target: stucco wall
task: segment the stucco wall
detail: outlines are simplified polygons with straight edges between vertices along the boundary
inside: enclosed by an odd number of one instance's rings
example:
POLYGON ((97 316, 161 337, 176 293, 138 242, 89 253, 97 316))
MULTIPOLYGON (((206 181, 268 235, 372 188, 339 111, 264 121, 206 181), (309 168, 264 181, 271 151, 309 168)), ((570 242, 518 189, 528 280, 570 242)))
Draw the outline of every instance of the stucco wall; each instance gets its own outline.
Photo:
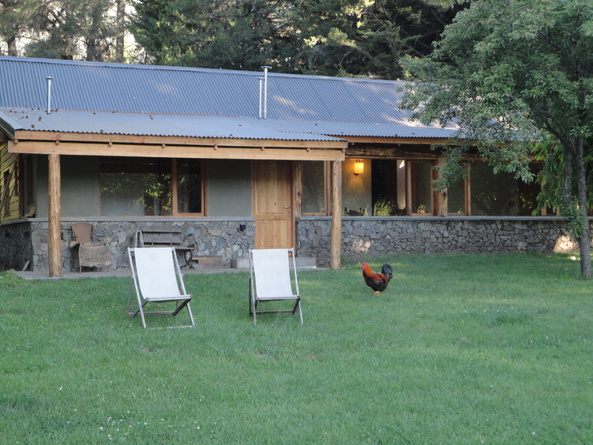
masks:
MULTIPOLYGON (((100 158, 79 156, 60 156, 61 180, 61 212, 63 217, 74 216, 81 218, 97 216, 99 207, 99 162, 100 158)), ((36 204, 37 217, 47 217, 48 207, 48 162, 46 156, 37 156, 36 204)))
POLYGON ((208 216, 214 217, 229 216, 251 216, 252 208, 251 161, 233 160, 207 160, 208 169, 207 178, 207 202, 208 216))
MULTIPOLYGON (((217 217, 250 217, 252 196, 251 181, 251 162, 239 160, 207 160, 206 195, 208 216, 217 217)), ((99 216, 99 189, 100 163, 108 158, 76 156, 61 156, 61 209, 63 218, 90 218, 99 216)), ((48 210, 48 173, 47 156, 37 156, 36 197, 37 217, 46 218, 48 210)))

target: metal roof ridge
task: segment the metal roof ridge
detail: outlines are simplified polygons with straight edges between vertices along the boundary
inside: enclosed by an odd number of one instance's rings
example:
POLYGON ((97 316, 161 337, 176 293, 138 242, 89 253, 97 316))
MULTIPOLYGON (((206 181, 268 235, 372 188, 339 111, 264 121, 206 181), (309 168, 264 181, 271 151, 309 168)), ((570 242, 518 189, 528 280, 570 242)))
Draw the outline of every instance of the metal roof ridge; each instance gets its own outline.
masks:
MULTIPOLYGON (((275 122, 280 123, 284 122, 289 123, 301 123, 315 126, 318 124, 322 125, 327 124, 333 125, 338 124, 360 125, 380 127, 401 126, 401 124, 395 123, 366 123, 351 121, 333 121, 317 119, 318 120, 294 119, 286 119, 270 118, 264 119, 256 117, 242 116, 201 114, 150 112, 136 111, 95 110, 82 110, 71 108, 54 108, 51 113, 69 112, 67 113, 85 113, 111 115, 115 114, 132 115, 157 116, 199 117, 210 118, 216 118, 240 120, 244 120, 256 122, 275 122)), ((38 107, 12 107, 0 105, 0 111, 12 114, 22 113, 29 111, 46 113, 45 109, 38 107)), ((430 126, 422 125, 422 127, 432 127, 430 126)))
MULTIPOLYGON (((263 71, 238 70, 196 67, 192 67, 168 65, 132 64, 124 63, 69 60, 28 57, 0 56, 0 61, 6 60, 21 63, 43 63, 55 65, 72 66, 90 66, 120 69, 129 69, 150 70, 207 73, 213 74, 218 73, 230 75, 253 76, 261 76, 263 71)), ((267 74, 272 77, 283 78, 292 78, 309 79, 331 81, 348 81, 366 83, 387 84, 402 85, 411 83, 407 81, 384 79, 377 79, 366 77, 350 77, 330 76, 314 74, 306 74, 275 72, 271 71, 267 74)))

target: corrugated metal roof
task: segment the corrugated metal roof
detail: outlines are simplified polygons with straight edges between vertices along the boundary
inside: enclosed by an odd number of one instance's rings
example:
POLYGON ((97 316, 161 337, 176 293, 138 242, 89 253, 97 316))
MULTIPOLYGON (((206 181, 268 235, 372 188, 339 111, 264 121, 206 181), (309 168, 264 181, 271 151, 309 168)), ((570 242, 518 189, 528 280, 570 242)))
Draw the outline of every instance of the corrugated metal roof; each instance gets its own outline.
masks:
MULTIPOLYGON (((59 110, 59 116, 66 121, 44 120, 45 125, 54 122, 54 131, 67 131, 75 125, 85 128, 107 126, 118 134, 139 134, 140 128, 162 135, 174 133, 195 135, 197 130, 183 125, 177 116, 175 125, 166 115, 186 115, 248 119, 260 129, 273 130, 274 126, 282 126, 282 132, 350 136, 449 137, 455 129, 421 125, 411 120, 411 112, 398 109, 401 99, 400 82, 369 79, 360 79, 269 73, 267 118, 275 124, 256 124, 259 110, 259 79, 264 73, 222 70, 144 65, 133 65, 6 57, 0 57, 0 108, 22 110, 46 110, 47 90, 46 77, 53 77, 51 109, 59 110), (64 111, 117 112, 117 115, 85 115, 65 114, 64 111), (160 127, 143 125, 147 118, 125 114, 152 114, 152 123, 157 118, 160 127)), ((208 121, 207 126, 199 126, 204 133, 199 136, 208 137, 208 132, 221 130, 232 121, 208 121)))
POLYGON ((277 121, 260 119, 226 118, 207 116, 149 114, 78 111, 54 111, 48 115, 45 110, 35 109, 12 109, 0 108, 0 124, 12 134, 15 130, 36 131, 47 131, 67 133, 80 133, 179 137, 247 139, 271 139, 289 141, 338 141, 338 138, 305 131, 301 132, 296 128, 289 132, 280 129, 277 121))
POLYGON ((386 137, 391 138, 395 137, 404 138, 444 138, 453 137, 456 133, 457 129, 451 128, 430 127, 419 125, 410 125, 366 124, 348 123, 347 125, 337 122, 328 122, 318 121, 314 122, 292 121, 277 121, 277 129, 284 132, 311 133, 321 134, 338 137, 356 136, 363 137, 386 137))

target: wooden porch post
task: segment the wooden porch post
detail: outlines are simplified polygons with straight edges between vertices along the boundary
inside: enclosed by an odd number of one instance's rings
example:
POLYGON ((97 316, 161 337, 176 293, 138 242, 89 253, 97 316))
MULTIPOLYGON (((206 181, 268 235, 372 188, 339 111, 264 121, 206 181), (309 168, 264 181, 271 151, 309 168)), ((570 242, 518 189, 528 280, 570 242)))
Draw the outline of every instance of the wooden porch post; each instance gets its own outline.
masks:
POLYGON ((341 264, 341 237, 342 219, 341 215, 342 207, 342 161, 332 161, 332 214, 330 252, 330 267, 334 270, 339 269, 341 264))
POLYGON ((49 270, 49 277, 57 277, 61 276, 61 184, 60 155, 50 153, 49 158, 48 187, 48 246, 49 270))

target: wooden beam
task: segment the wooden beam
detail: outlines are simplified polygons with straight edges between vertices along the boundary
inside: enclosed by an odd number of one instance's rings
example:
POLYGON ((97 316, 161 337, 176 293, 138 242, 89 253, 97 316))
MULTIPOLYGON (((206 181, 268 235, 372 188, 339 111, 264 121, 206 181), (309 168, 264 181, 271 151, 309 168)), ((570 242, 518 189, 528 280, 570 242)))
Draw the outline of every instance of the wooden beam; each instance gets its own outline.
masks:
POLYGON ((279 147, 306 148, 336 148, 343 149, 346 145, 346 140, 342 138, 333 140, 299 140, 265 139, 227 138, 205 137, 151 136, 87 133, 66 133, 38 131, 17 130, 15 134, 14 140, 29 141, 94 143, 100 142, 116 144, 149 145, 163 145, 207 146, 254 147, 279 147))
POLYGON ((342 218, 341 212, 342 210, 342 161, 334 161, 332 164, 332 221, 331 226, 330 255, 330 267, 335 270, 340 268, 341 262, 341 240, 342 218))
POLYGON ((46 131, 15 130, 14 139, 71 142, 109 142, 116 143, 149 144, 196 145, 212 145, 216 143, 223 145, 227 144, 245 146, 252 146, 271 145, 267 141, 292 145, 299 144, 299 146, 313 148, 333 143, 343 142, 347 140, 349 144, 357 144, 402 145, 423 145, 430 146, 434 144, 442 144, 447 142, 448 138, 404 137, 374 137, 334 135, 339 140, 333 141, 290 141, 259 139, 219 138, 211 138, 168 136, 130 135, 95 133, 66 133, 46 131))
POLYGON ((57 277, 61 276, 61 183, 60 156, 52 153, 49 157, 48 186, 48 243, 49 277, 57 277))
POLYGON ((444 144, 448 139, 446 138, 437 138, 415 137, 373 137, 351 136, 341 136, 339 137, 347 139, 350 144, 355 143, 388 144, 399 144, 422 145, 444 144))
POLYGON ((417 145, 403 144, 395 146, 391 144, 357 144, 346 148, 346 157, 359 157, 381 159, 415 159, 422 160, 426 159, 431 160, 437 159, 438 153, 432 149, 430 145, 417 145))
POLYGON ((305 160, 324 161, 341 160, 345 159, 344 150, 346 142, 341 142, 337 147, 322 149, 321 148, 308 150, 304 148, 292 147, 281 148, 253 147, 232 147, 219 145, 203 146, 169 145, 142 145, 106 143, 89 143, 34 141, 9 142, 8 150, 12 153, 93 156, 131 157, 172 158, 197 159, 236 159, 259 160, 305 160))

